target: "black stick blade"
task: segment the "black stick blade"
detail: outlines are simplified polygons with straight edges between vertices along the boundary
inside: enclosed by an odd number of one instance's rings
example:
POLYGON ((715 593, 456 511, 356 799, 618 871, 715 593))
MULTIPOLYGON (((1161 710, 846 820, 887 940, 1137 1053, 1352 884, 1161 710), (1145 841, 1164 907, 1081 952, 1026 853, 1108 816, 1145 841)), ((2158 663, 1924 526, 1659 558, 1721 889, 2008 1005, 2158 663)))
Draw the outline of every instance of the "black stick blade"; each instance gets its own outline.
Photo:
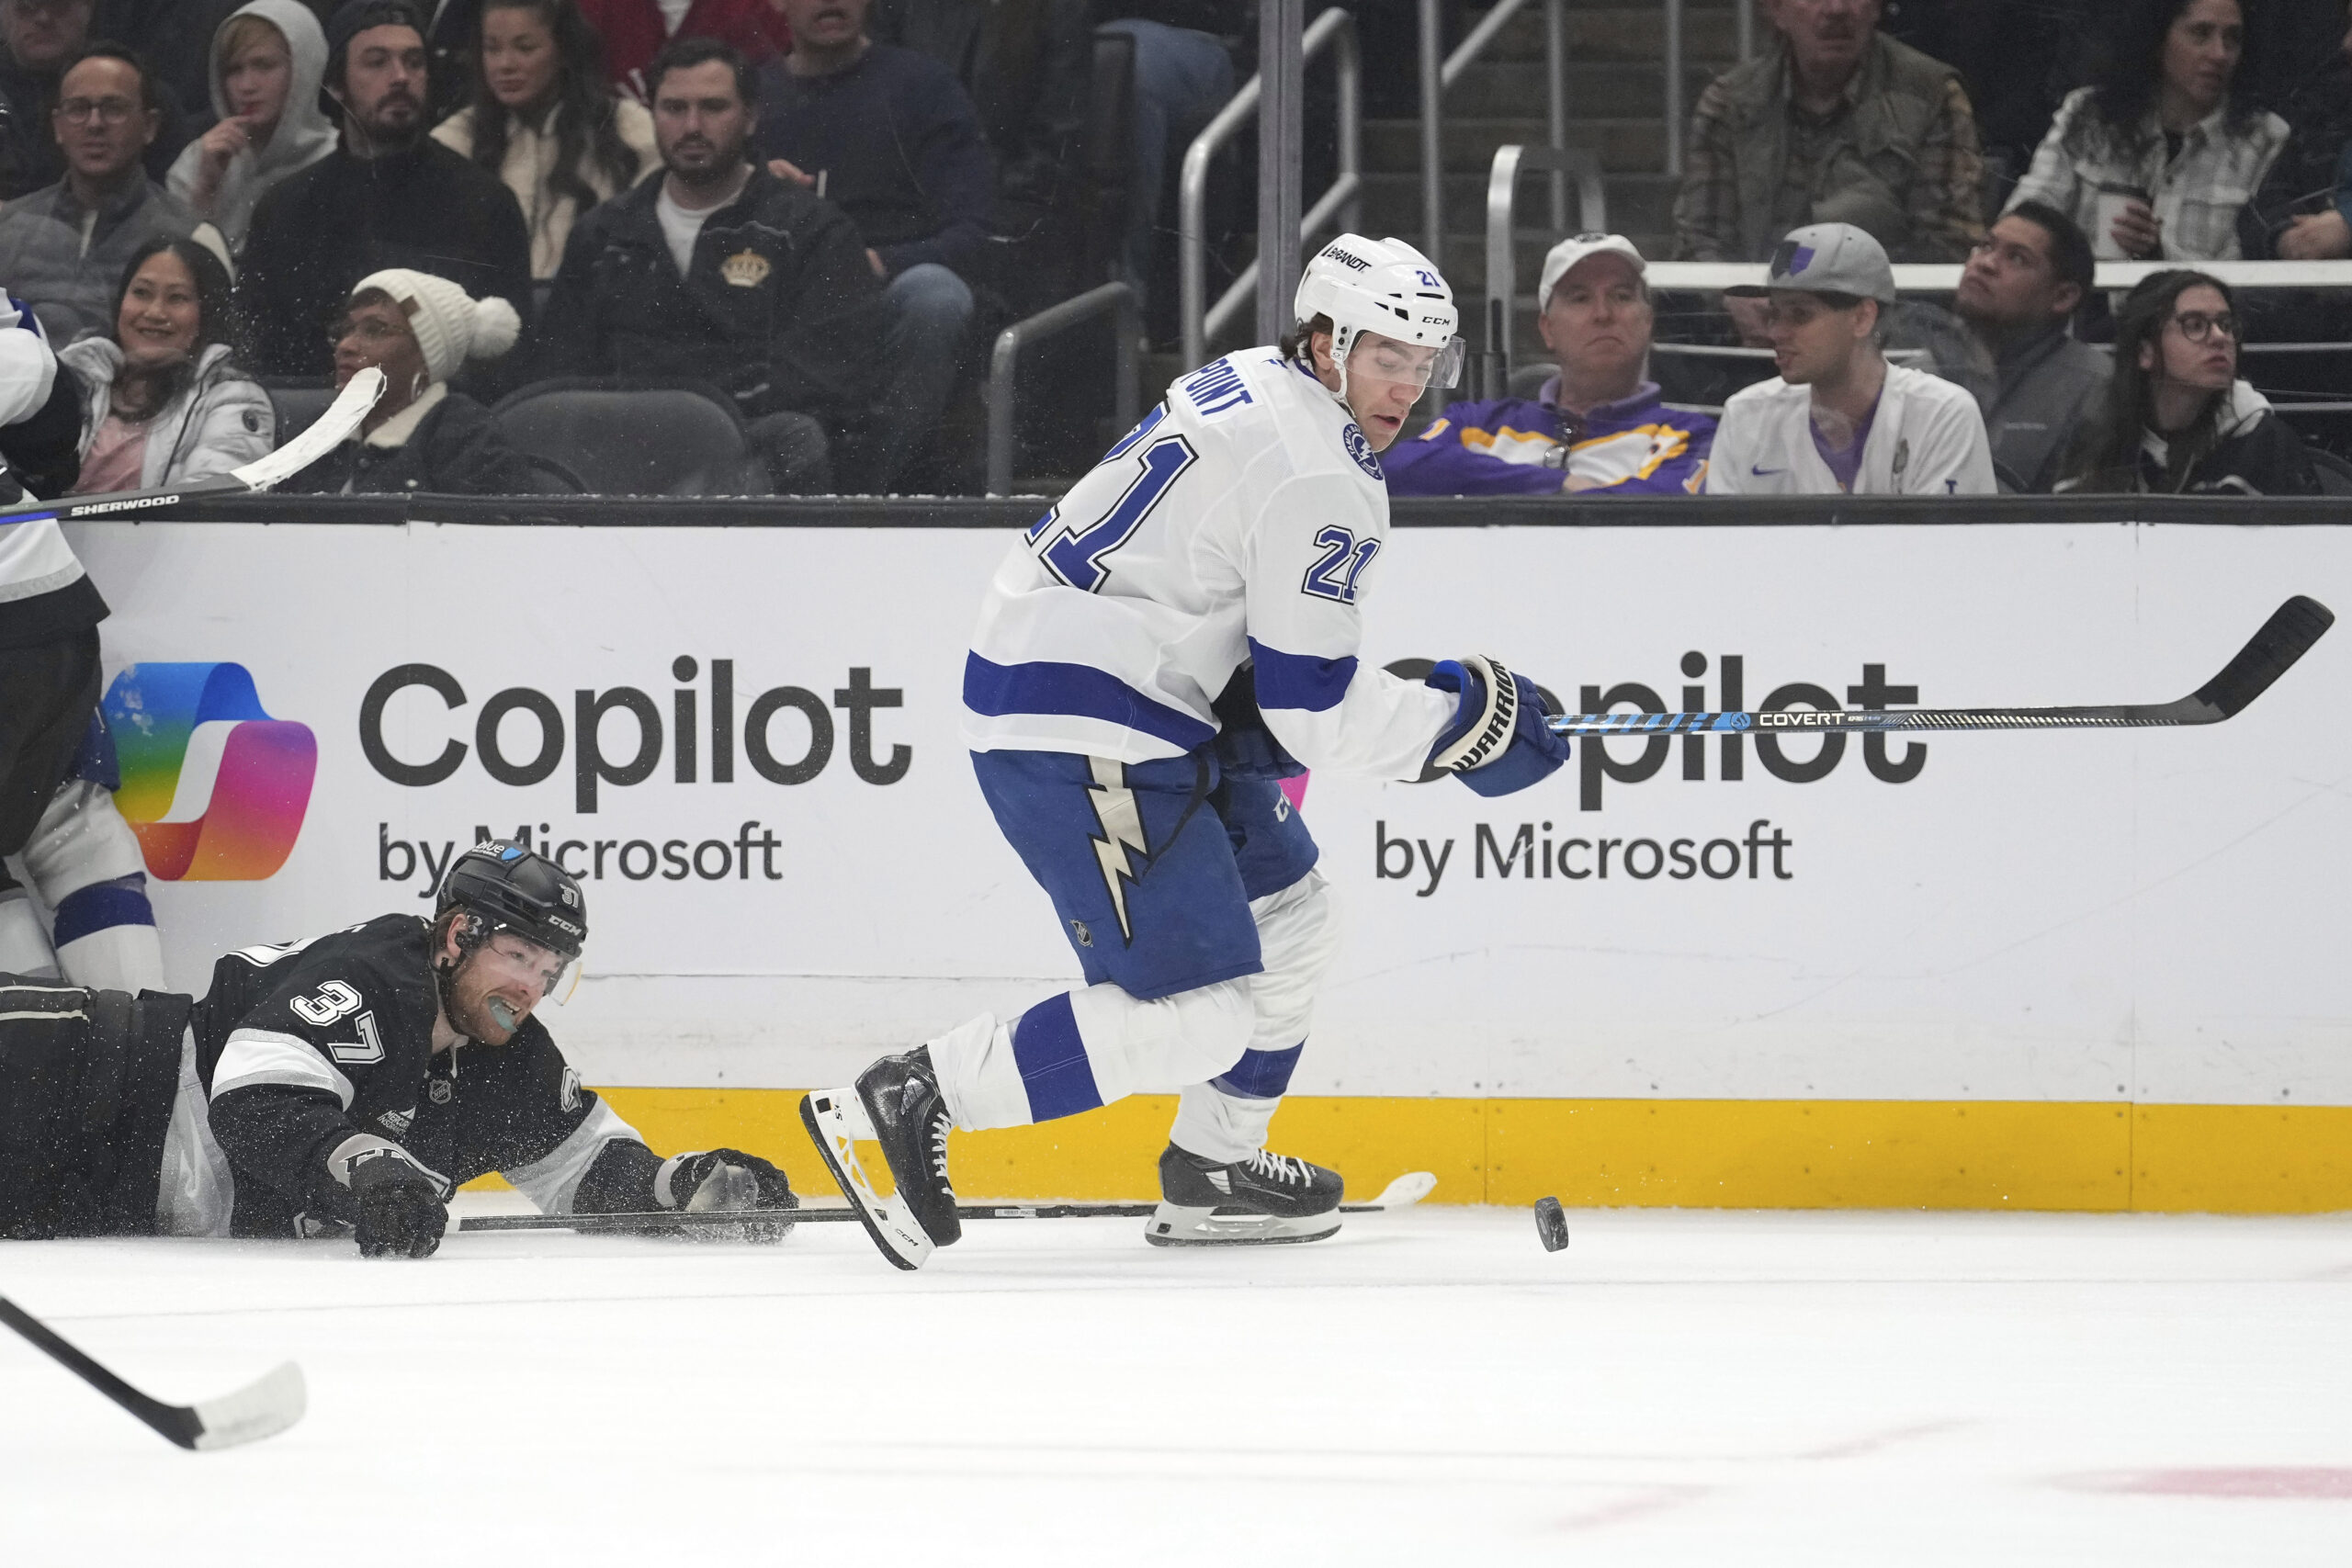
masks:
POLYGON ((2228 664, 2190 698, 2214 708, 2223 719, 2233 716, 2252 703, 2292 666, 2324 635, 2335 619, 2330 610, 2312 598, 2297 594, 2285 602, 2228 664))

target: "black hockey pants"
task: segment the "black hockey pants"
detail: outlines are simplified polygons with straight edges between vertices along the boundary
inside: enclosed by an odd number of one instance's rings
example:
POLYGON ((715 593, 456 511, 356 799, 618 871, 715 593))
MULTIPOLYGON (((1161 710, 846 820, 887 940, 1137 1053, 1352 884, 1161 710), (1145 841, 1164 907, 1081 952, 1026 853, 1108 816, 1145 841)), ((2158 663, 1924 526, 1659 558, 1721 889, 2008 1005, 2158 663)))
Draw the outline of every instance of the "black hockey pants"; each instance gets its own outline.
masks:
POLYGON ((175 993, 95 991, 0 974, 0 1238, 40 1239, 61 1236, 153 1233, 160 1163, 179 1077, 182 1036, 193 999, 175 993))
MULTIPOLYGON (((71 770, 100 696, 99 638, 95 627, 73 636, 24 648, 0 648, 0 856, 21 852, 62 781, 71 770)), ((0 893, 17 886, 7 870, 0 865, 0 893)))

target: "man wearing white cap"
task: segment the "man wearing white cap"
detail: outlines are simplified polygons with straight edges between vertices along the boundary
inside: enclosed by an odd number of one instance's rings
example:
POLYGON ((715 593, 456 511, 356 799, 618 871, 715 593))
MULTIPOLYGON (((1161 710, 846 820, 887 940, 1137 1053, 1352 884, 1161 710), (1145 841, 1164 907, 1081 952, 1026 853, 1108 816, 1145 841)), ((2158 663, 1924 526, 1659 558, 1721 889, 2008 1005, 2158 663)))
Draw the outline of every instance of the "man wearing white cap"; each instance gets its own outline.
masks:
POLYGON ((1560 368, 1532 400, 1510 398, 1453 403, 1415 440, 1398 444, 1383 459, 1392 494, 1688 494, 1701 491, 1716 427, 1712 416, 1662 403, 1657 385, 1644 378, 1655 319, 1640 251, 1620 234, 1582 233, 1562 241, 1548 253, 1540 274, 1538 330, 1560 368))
POLYGON ((1792 231, 1772 255, 1767 285, 1726 291, 1769 301, 1769 331, 1781 375, 1735 394, 1724 409, 1705 487, 1709 494, 1813 494, 1940 495, 1996 493, 1996 485, 1982 416, 1972 395, 1958 385, 1887 362, 1881 349, 1881 316, 1896 299, 1892 270, 1880 242, 1854 225, 1826 222, 1792 231))
POLYGON ((353 438, 279 488, 313 493, 392 493, 526 494, 535 489, 531 467, 497 429, 487 409, 473 398, 449 391, 448 381, 470 360, 493 359, 514 346, 521 323, 512 306, 496 295, 477 300, 447 278, 409 269, 387 269, 364 276, 352 289, 342 318, 333 330, 335 385, 340 389, 364 367, 382 369, 387 388, 353 438))

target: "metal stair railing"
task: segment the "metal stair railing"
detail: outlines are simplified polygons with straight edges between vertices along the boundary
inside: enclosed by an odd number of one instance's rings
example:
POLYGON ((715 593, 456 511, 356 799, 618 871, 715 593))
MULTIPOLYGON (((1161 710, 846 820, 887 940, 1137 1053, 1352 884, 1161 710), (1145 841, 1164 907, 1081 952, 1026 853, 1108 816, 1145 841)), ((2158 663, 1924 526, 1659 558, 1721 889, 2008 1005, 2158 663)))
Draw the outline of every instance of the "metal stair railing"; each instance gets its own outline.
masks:
MULTIPOLYGON (((1516 292, 1515 207, 1518 179, 1524 171, 1550 171, 1555 186, 1574 176, 1579 191, 1579 231, 1604 232, 1607 229, 1605 191, 1598 155, 1589 148, 1564 149, 1508 144, 1498 149, 1490 167, 1487 203, 1487 314, 1482 398, 1506 396, 1511 360, 1511 340, 1516 292)), ((1558 233, 1566 225, 1556 208, 1552 232, 1558 233)))
MULTIPOLYGON (((1256 116, 1262 89, 1261 76, 1253 75, 1190 145, 1182 161, 1180 186, 1181 311, 1184 358, 1188 367, 1207 362, 1209 344, 1254 296, 1260 281, 1258 262, 1250 263, 1213 306, 1207 303, 1206 187, 1210 163, 1218 150, 1256 116)), ((1304 30, 1301 40, 1302 61, 1309 63, 1327 50, 1334 53, 1338 82, 1339 165, 1335 181, 1301 219, 1302 240, 1339 217, 1345 229, 1358 225, 1361 198, 1361 62, 1354 18, 1349 11, 1327 10, 1304 30)), ((1278 288, 1293 280, 1275 280, 1278 288)))
MULTIPOLYGON (((1499 0, 1450 55, 1442 58, 1441 0, 1419 0, 1420 130, 1425 253, 1443 269, 1442 115, 1443 96, 1529 0, 1499 0)), ((1565 0, 1544 0, 1549 147, 1566 150, 1566 115, 1565 0)), ((1566 182, 1555 175, 1552 184, 1551 221, 1555 231, 1566 225, 1566 182)))
POLYGON ((1106 312, 1115 316, 1114 427, 1123 431, 1133 426, 1139 412, 1140 362, 1138 345, 1143 331, 1140 305, 1132 288, 1124 281, 1112 281, 1065 299, 1004 328, 994 341, 989 378, 987 494, 997 497, 1011 493, 1016 427, 1017 369, 1020 352, 1025 346, 1050 338, 1106 312))

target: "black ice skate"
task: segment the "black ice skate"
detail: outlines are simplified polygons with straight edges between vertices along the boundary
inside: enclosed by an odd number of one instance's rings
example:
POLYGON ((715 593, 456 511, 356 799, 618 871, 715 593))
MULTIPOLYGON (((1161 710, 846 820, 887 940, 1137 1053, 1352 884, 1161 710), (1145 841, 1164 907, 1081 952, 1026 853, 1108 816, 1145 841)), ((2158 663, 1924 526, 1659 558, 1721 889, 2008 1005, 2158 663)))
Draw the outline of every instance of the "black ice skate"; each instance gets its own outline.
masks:
POLYGON ((1191 1154, 1170 1144, 1159 1162, 1163 1201, 1147 1225, 1146 1239, 1156 1246, 1257 1245, 1319 1240, 1340 1229, 1343 1181, 1339 1173, 1302 1160, 1261 1151, 1246 1160, 1227 1166, 1191 1154))
POLYGON ((946 1137, 952 1124, 926 1047, 904 1055, 884 1057, 868 1067, 850 1089, 811 1092, 802 1101, 802 1120, 836 1180, 886 1257, 901 1269, 920 1269, 935 1247, 960 1240, 961 1227, 946 1165, 946 1137), (886 1200, 875 1191, 854 1151, 854 1140, 878 1141, 896 1184, 896 1196, 886 1200))

